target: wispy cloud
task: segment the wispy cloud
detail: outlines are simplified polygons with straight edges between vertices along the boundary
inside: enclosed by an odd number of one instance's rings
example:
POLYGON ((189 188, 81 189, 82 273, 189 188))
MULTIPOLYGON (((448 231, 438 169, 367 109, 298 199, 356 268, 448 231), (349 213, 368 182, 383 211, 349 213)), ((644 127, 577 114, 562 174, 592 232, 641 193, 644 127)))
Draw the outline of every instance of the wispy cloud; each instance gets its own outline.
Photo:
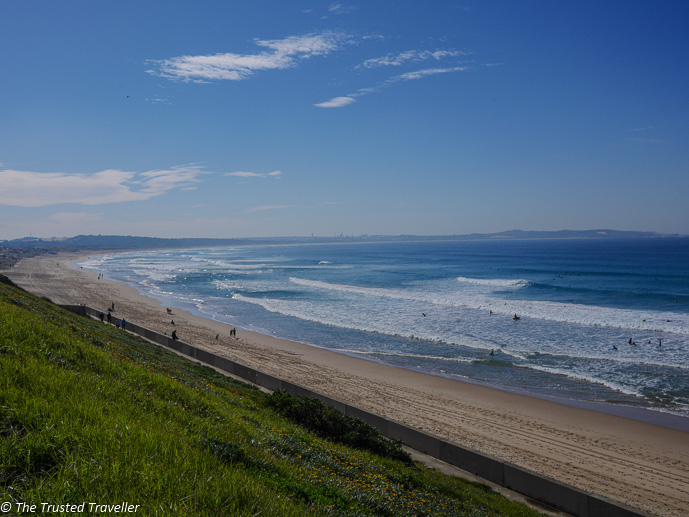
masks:
POLYGON ((640 127, 631 129, 630 132, 635 134, 639 136, 629 137, 628 139, 629 141, 658 144, 667 142, 665 140, 651 137, 652 136, 642 136, 649 133, 652 135, 658 127, 654 126, 647 126, 645 127, 640 127))
POLYGON ((282 172, 278 170, 268 173, 245 172, 241 171, 226 173, 221 174, 224 176, 236 177, 249 178, 263 178, 270 177, 274 178, 279 179, 281 178, 282 172))
POLYGON ((58 173, 45 173, 11 170, 0 170, 0 204, 24 207, 35 207, 62 204, 96 205, 134 201, 143 201, 176 189, 185 189, 192 188, 206 172, 197 165, 184 165, 165 170, 154 170, 141 173, 116 170, 106 170, 90 174, 58 173))
POLYGON ((198 182, 201 175, 210 173, 202 170, 200 166, 196 165, 188 165, 184 166, 179 166, 166 170, 154 170, 138 174, 142 179, 137 179, 134 183, 143 186, 143 192, 158 195, 173 189, 180 188, 188 189, 193 187, 198 182))
POLYGON ((415 50, 411 50, 397 53, 392 53, 382 57, 374 58, 365 61, 354 68, 359 69, 369 69, 390 66, 399 66, 411 62, 416 63, 425 61, 429 59, 433 59, 438 61, 444 58, 471 55, 470 51, 446 50, 425 51, 415 50))
POLYGON ((469 70, 470 66, 456 59, 473 53, 466 50, 444 49, 434 50, 411 50, 393 53, 380 57, 369 59, 356 66, 355 69, 361 71, 386 67, 401 67, 405 65, 414 65, 428 61, 450 61, 444 66, 439 66, 410 71, 393 76, 370 87, 361 88, 344 96, 339 96, 326 101, 315 104, 316 107, 325 108, 340 108, 356 102, 356 99, 374 93, 378 93, 395 84, 401 82, 421 79, 435 75, 451 73, 469 70))
POLYGON ((247 79, 259 71, 288 69, 296 66, 298 62, 316 56, 323 56, 341 48, 352 40, 350 36, 340 31, 324 31, 300 36, 295 36, 274 40, 253 40, 256 45, 268 50, 253 54, 220 53, 212 55, 182 56, 153 62, 157 66, 147 73, 175 80, 201 82, 213 80, 228 80, 237 81, 247 79))
POLYGON ((337 108, 345 106, 352 103, 357 100, 351 96, 344 96, 342 97, 336 97, 330 100, 321 103, 315 104, 315 106, 325 108, 337 108))
POLYGON ((277 210, 283 209, 294 208, 294 205, 262 205, 264 206, 259 206, 248 209, 243 213, 253 213, 262 211, 277 210))
POLYGON ((390 79, 386 82, 391 83, 402 81, 416 80, 433 75, 465 71, 470 68, 467 66, 457 66, 459 67, 425 69, 406 73, 400 75, 390 79))
POLYGON ((454 67, 425 69, 409 72, 394 76, 384 81, 373 87, 359 89, 355 92, 342 97, 337 97, 327 101, 315 104, 315 106, 323 108, 338 108, 346 106, 356 101, 357 98, 374 93, 380 92, 396 83, 413 80, 418 80, 434 75, 451 73, 470 70, 470 66, 456 66, 454 67))
POLYGON ((358 9, 358 6, 352 5, 345 5, 338 3, 331 3, 328 9, 328 12, 339 15, 342 14, 348 14, 354 12, 358 9))
POLYGON ((172 103, 169 98, 165 98, 154 95, 154 96, 144 99, 148 102, 155 104, 164 104, 171 105, 172 103))
POLYGON ((655 126, 648 126, 646 127, 642 127, 636 128, 629 130, 632 132, 642 132, 651 130, 655 129, 655 126))

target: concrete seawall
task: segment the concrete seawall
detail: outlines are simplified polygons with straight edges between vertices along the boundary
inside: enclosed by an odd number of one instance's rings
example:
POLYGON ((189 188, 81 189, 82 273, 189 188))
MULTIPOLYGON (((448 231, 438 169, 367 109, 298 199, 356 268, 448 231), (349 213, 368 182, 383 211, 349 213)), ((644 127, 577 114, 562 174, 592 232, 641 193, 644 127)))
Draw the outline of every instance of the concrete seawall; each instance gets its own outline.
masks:
MULTIPOLYGON (((264 373, 213 353, 153 331, 131 322, 127 322, 126 330, 157 344, 167 347, 207 365, 214 367, 272 391, 284 390, 293 395, 313 397, 349 416, 358 418, 375 428, 388 438, 401 441, 405 445, 469 472, 477 476, 546 504, 552 507, 579 517, 646 517, 650 516, 606 499, 534 473, 520 467, 458 445, 429 434, 313 391, 301 386, 264 373)), ((84 316, 98 319, 101 311, 81 305, 61 305, 65 309, 84 316)))

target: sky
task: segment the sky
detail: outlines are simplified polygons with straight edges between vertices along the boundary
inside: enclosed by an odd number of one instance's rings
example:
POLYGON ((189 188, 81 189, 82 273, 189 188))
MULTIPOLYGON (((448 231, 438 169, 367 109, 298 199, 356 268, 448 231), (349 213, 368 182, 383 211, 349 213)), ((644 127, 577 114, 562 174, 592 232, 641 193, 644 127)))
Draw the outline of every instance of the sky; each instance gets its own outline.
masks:
POLYGON ((507 230, 614 229, 689 234, 689 2, 644 0, 570 1, 548 0, 369 1, 263 0, 93 1, 0 0, 0 239, 63 237, 86 234, 170 237, 242 237, 490 233, 507 230))

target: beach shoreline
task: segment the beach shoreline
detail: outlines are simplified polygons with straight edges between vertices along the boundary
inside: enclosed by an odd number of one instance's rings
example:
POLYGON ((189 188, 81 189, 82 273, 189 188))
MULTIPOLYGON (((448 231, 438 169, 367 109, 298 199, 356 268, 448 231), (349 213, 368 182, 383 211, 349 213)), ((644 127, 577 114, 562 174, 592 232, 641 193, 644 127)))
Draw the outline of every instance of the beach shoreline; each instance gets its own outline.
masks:
POLYGON ((623 416, 593 409, 590 405, 527 395, 499 390, 481 385, 396 367, 317 347, 242 330, 238 331, 240 341, 229 338, 229 325, 173 306, 171 315, 160 302, 144 295, 126 283, 101 279, 97 272, 77 268, 74 263, 98 252, 44 256, 24 259, 4 274, 28 291, 60 304, 83 304, 105 311, 114 303, 114 315, 162 333, 177 331, 180 339, 251 367, 357 406, 380 415, 571 485, 656 515, 684 515, 689 503, 689 432, 666 426, 668 421, 688 420, 655 411, 643 415, 656 423, 639 420, 625 408, 619 408, 623 416))
MULTIPOLYGON (((610 400, 600 400, 571 396, 565 391, 552 391, 542 388, 538 391, 502 383, 495 385, 490 381, 464 376, 441 369, 437 370, 427 369, 422 366, 413 365, 378 358, 373 355, 337 346, 319 344, 317 339, 308 339, 308 333, 287 336, 256 327, 250 321, 246 327, 237 327, 251 335, 273 336, 336 353, 405 370, 418 372, 516 394, 538 398, 569 406, 597 411, 689 432, 689 415, 661 407, 647 406, 629 399, 612 401, 616 398, 611 396, 610 400)), ((204 311, 205 303, 184 298, 175 297, 172 293, 165 293, 161 291, 151 291, 125 278, 116 278, 111 272, 108 278, 131 286, 143 295, 155 300, 162 305, 175 306, 199 317, 233 326, 233 317, 219 313, 212 313, 204 311)), ((90 262, 81 258, 78 262, 90 262)), ((95 267, 84 266, 89 270, 95 267)), ((103 256, 99 254, 94 257, 103 256)))

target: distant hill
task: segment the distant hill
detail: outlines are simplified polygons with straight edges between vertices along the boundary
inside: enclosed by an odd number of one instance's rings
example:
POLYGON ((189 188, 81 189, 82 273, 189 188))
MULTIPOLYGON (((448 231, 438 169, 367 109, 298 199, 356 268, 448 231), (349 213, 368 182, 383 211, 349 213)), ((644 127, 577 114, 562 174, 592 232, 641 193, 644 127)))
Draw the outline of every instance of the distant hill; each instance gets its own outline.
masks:
POLYGON ((199 238, 166 238, 108 235, 79 235, 74 237, 45 239, 37 238, 24 238, 6 241, 0 241, 0 246, 15 247, 69 248, 106 249, 170 248, 204 247, 246 244, 257 241, 253 239, 221 239, 199 238))
POLYGON ((373 235, 322 237, 280 237, 258 238, 162 238, 150 237, 106 235, 82 235, 66 238, 33 238, 27 237, 19 239, 0 241, 0 247, 13 248, 43 248, 56 250, 61 249, 94 249, 105 250, 178 248, 211 247, 267 244, 327 243, 340 242, 380 242, 413 241, 464 240, 482 240, 551 239, 573 239, 652 238, 667 237, 667 235, 651 232, 622 231, 606 229, 591 230, 529 231, 516 230, 494 233, 476 233, 461 235, 420 236, 416 235, 373 235))
POLYGON ((622 231, 607 229, 597 229, 595 230, 570 230, 548 231, 534 231, 512 230, 498 233, 488 234, 472 234, 468 237, 479 239, 551 239, 594 238, 598 239, 613 238, 650 238, 665 237, 666 235, 653 232, 629 231, 622 231))

